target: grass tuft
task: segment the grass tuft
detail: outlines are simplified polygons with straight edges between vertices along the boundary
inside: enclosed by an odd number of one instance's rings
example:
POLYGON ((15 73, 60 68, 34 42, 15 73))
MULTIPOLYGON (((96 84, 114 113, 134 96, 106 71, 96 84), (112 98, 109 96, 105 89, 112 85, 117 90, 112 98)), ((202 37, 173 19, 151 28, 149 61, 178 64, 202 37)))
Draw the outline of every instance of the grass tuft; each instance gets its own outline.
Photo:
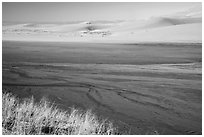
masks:
POLYGON ((46 99, 42 99, 39 103, 35 103, 33 98, 26 99, 21 102, 16 97, 9 93, 3 93, 2 96, 2 134, 7 135, 43 135, 47 134, 60 135, 89 135, 93 134, 100 135, 107 135, 118 134, 117 130, 109 120, 105 119, 100 119, 90 110, 85 111, 85 112, 75 108, 71 108, 69 112, 60 109, 50 104, 46 99))

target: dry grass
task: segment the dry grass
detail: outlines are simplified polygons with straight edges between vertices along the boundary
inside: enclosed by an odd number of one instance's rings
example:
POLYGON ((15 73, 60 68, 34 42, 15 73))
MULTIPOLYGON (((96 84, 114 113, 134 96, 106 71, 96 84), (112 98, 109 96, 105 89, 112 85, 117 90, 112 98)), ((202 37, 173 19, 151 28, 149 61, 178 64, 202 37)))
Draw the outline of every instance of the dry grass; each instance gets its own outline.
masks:
POLYGON ((21 102, 15 97, 9 93, 3 93, 2 98, 2 134, 23 135, 40 135, 44 134, 67 135, 73 135, 80 134, 85 135, 96 134, 103 135, 118 134, 117 130, 110 121, 98 118, 91 110, 84 112, 77 109, 73 108, 69 111, 64 111, 50 104, 46 99, 42 99, 39 103, 34 103, 34 98, 26 99, 21 102))

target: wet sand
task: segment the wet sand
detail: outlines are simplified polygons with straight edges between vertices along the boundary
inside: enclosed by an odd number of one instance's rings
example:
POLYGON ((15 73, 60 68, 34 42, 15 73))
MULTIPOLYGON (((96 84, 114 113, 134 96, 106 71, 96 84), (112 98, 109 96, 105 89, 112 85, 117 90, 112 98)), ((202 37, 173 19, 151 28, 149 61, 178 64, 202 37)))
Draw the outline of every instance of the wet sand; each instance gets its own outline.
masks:
POLYGON ((8 90, 21 98, 27 97, 32 95, 37 99, 44 97, 48 98, 54 103, 67 110, 70 106, 75 106, 84 109, 90 108, 100 115, 112 119, 119 127, 121 132, 128 129, 131 134, 147 134, 151 132, 157 131, 161 134, 201 134, 202 128, 202 68, 201 64, 202 56, 202 48, 201 44, 186 44, 170 43, 160 44, 156 43, 150 44, 123 44, 63 43, 29 42, 15 42, 3 41, 3 88, 8 90))

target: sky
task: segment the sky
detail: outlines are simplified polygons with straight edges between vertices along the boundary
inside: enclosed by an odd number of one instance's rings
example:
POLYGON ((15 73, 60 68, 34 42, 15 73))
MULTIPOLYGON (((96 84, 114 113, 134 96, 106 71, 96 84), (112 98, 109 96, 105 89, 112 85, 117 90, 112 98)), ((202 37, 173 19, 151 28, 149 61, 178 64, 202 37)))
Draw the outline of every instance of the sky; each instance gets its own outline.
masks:
POLYGON ((34 3, 28 2, 29 3, 16 2, 18 3, 12 2, 3 2, 2 9, 2 18, 3 22, 59 22, 82 21, 105 20, 113 21, 114 20, 129 20, 146 19, 150 17, 161 16, 183 11, 196 6, 201 5, 201 3, 192 3, 188 2, 184 3, 177 3, 179 2, 170 3, 164 2, 166 3, 152 2, 154 3, 146 2, 144 3, 140 2, 129 3, 121 2, 112 2, 114 3, 106 2, 95 2, 97 3, 90 2, 86 2, 82 3, 78 2, 75 3, 71 2, 48 3, 44 2, 45 3, 39 2, 34 3))

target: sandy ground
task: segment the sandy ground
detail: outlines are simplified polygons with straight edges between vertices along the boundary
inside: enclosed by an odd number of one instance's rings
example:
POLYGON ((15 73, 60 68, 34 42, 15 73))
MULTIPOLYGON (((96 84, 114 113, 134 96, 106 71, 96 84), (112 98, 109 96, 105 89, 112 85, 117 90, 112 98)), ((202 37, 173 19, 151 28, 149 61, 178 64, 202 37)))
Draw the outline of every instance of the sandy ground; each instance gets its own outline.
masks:
POLYGON ((48 98, 53 102, 64 109, 74 105, 84 109, 90 108, 100 115, 112 119, 119 127, 121 132, 128 129, 133 134, 148 134, 156 131, 162 134, 202 134, 202 68, 201 64, 202 60, 202 48, 201 44, 156 43, 150 44, 130 44, 74 43, 21 42, 15 42, 3 41, 3 89, 7 89, 22 98, 33 95, 38 100, 44 96, 48 98))

